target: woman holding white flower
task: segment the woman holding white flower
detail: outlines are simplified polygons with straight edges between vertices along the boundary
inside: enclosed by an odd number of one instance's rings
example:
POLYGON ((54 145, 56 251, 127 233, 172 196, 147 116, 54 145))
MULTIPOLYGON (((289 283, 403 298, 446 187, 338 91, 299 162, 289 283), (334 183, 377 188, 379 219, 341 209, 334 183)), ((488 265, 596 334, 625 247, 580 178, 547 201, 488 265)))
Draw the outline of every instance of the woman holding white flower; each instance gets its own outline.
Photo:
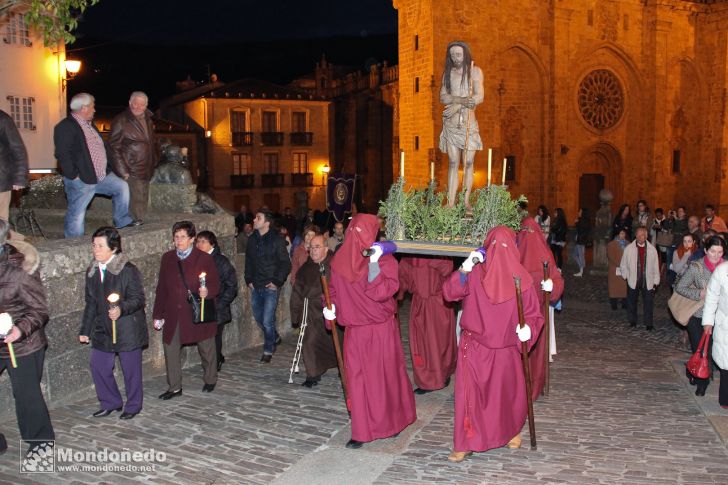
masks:
POLYGON ((144 308, 145 300, 140 271, 122 254, 121 237, 114 227, 101 227, 95 231, 92 237, 93 260, 87 270, 85 289, 86 304, 79 336, 80 343, 91 343, 90 367, 97 395, 102 407, 92 415, 96 417, 105 417, 114 412, 124 410, 119 419, 131 419, 141 411, 143 399, 142 372, 142 349, 148 345, 148 333, 144 308), (114 368, 117 354, 123 371, 127 401, 125 406, 114 376, 114 368))

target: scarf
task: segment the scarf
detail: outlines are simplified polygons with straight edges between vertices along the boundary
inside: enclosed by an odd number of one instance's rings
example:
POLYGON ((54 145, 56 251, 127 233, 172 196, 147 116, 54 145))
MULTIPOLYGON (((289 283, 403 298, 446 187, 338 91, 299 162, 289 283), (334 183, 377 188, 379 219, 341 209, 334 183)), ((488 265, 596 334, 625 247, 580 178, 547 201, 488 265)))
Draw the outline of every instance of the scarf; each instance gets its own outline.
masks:
POLYGON ((681 244, 677 249, 677 254, 679 259, 682 259, 685 254, 688 253, 692 253, 693 251, 692 249, 688 248, 683 244, 681 244))
POLYGON ((703 258, 704 263, 708 270, 712 273, 714 272, 715 268, 723 262, 722 260, 720 261, 716 264, 711 263, 707 255, 703 258))
POLYGON ((615 239, 618 243, 621 249, 624 250, 629 243, 630 242, 625 239, 623 239, 615 238, 615 239))
POLYGON ((190 245, 188 249, 184 251, 176 250, 176 253, 179 259, 182 260, 186 259, 191 253, 194 247, 194 245, 190 245))

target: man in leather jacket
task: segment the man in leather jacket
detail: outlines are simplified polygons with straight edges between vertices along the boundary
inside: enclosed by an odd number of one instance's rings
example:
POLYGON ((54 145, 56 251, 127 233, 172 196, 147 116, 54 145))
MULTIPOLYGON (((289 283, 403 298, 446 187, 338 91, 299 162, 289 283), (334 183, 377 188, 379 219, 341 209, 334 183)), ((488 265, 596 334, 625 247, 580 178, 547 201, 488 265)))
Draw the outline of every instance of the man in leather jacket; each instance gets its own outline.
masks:
POLYGON ((111 148, 114 170, 129 184, 130 198, 130 212, 135 220, 140 221, 146 217, 148 206, 149 184, 155 169, 157 160, 155 149, 156 144, 151 111, 147 109, 148 101, 147 95, 140 91, 136 91, 131 94, 129 101, 129 108, 118 115, 112 121, 109 141, 111 148))
POLYGON ((0 109, 0 219, 9 221, 9 206, 11 199, 11 190, 22 190, 28 183, 28 157, 24 143, 13 120, 8 114, 0 109))

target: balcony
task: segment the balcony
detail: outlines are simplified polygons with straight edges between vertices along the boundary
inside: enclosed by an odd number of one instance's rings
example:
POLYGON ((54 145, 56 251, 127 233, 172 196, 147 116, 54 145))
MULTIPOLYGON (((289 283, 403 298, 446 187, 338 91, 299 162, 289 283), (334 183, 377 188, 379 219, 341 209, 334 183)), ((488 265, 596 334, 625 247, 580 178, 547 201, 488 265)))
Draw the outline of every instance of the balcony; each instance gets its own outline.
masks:
POLYGON ((290 132, 290 141, 291 145, 298 146, 311 146, 313 139, 313 132, 290 132))
POLYGON ((232 146, 251 146, 253 143, 253 132, 232 132, 232 146))
POLYGON ((296 186, 313 186, 313 173, 291 173, 291 185, 296 186))
POLYGON ((241 189, 250 188, 254 187, 254 174, 249 174, 245 175, 230 175, 230 189, 241 189))
POLYGON ((284 132, 261 132, 261 139, 263 146, 282 146, 284 141, 284 132))
POLYGON ((284 184, 284 174, 280 173, 272 173, 268 174, 261 174, 261 187, 282 187, 284 184))

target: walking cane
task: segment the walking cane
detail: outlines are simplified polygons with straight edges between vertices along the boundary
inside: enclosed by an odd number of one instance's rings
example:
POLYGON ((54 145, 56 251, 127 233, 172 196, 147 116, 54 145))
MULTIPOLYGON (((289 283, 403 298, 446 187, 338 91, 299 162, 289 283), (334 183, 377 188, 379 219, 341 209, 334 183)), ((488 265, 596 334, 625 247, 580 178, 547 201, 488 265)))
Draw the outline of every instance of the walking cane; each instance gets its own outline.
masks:
MULTIPOLYGON (((546 324, 542 338, 546 338, 546 348, 544 366, 545 374, 544 385, 542 391, 542 395, 548 396, 550 383, 549 384, 550 370, 550 301, 551 291, 543 291, 544 303, 544 308, 543 310, 546 324)), ((543 267, 544 281, 549 280, 549 264, 547 260, 543 262, 543 267)))
MULTIPOLYGON (((528 347, 526 342, 521 342, 521 349, 522 363, 526 386, 526 393, 528 410, 529 432, 530 436, 531 450, 537 450, 534 413, 533 410, 532 391, 530 371, 528 359, 528 347)), ((521 279, 514 275, 514 280, 516 291, 518 314, 520 329, 525 326, 521 288, 521 279)))
MULTIPOLYGON (((347 408, 349 411, 349 403, 347 397, 345 369, 338 334, 336 327, 336 321, 332 319, 331 324, 332 335, 342 386, 342 388, 347 408)), ((320 277, 324 295, 326 305, 329 310, 332 309, 326 276, 326 269, 324 264, 322 261, 319 268, 320 272, 320 277)))
POLYGON ((289 383, 293 383, 293 373, 299 374, 299 364, 302 353, 302 345, 305 332, 307 326, 308 306, 309 299, 304 297, 304 302, 303 307, 302 316, 298 340, 292 363, 292 364, 289 376, 289 383))

